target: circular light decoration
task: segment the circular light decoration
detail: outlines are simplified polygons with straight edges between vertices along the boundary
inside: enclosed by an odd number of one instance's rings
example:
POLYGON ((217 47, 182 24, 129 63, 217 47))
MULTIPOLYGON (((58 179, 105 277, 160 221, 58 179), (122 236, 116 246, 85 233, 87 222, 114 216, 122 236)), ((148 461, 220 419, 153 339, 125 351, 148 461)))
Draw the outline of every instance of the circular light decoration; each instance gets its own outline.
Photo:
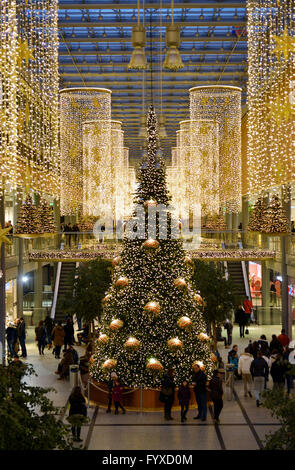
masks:
POLYGON ((199 339, 204 342, 206 342, 210 340, 210 337, 205 333, 201 332, 198 336, 198 340, 199 339))
POLYGON ((144 311, 151 314, 155 315, 159 315, 161 311, 161 307, 159 303, 155 301, 149 301, 144 307, 144 311))
POLYGON ((97 340, 99 343, 104 344, 108 343, 109 339, 109 337, 105 334, 100 334, 97 340))
POLYGON ((115 283, 115 286, 121 288, 127 287, 129 284, 129 279, 126 277, 122 276, 120 277, 119 277, 115 283))
POLYGON ((192 325, 192 322, 190 318, 186 316, 182 316, 178 321, 179 322, 177 322, 180 328, 184 329, 192 325))
POLYGON ((112 295, 108 294, 102 299, 102 304, 105 305, 106 305, 109 300, 111 299, 111 296, 112 295))
POLYGON ((115 320, 112 320, 110 324, 110 328, 115 331, 118 330, 123 327, 124 323, 122 320, 118 319, 113 319, 115 320))
POLYGON ((174 284, 176 288, 177 287, 178 290, 182 290, 182 291, 186 289, 187 288, 187 284, 184 278, 178 278, 174 280, 174 284))
POLYGON ((167 341, 167 346, 168 344, 169 349, 181 349, 183 347, 183 343, 179 338, 175 337, 176 338, 171 338, 171 339, 167 341))
POLYGON ((127 341, 124 343, 124 347, 127 349, 137 349, 141 346, 141 342, 134 337, 129 337, 127 341))
POLYGON ((151 199, 149 200, 144 202, 144 207, 154 207, 158 205, 158 204, 155 200, 151 199))
POLYGON ((158 241, 154 239, 149 239, 142 243, 142 248, 148 250, 153 251, 159 248, 160 245, 158 241))
POLYGON ((194 365, 195 367, 196 365, 200 367, 201 370, 205 370, 205 367, 203 361, 197 360, 193 362, 192 366, 194 369, 194 365))
POLYGON ((190 89, 190 116, 191 120, 213 120, 219 127, 218 143, 219 141, 219 201, 221 206, 225 206, 228 212, 236 213, 240 211, 242 191, 241 180, 241 95, 242 89, 238 87, 230 86, 210 85, 212 86, 199 86, 190 89))
POLYGON ((195 294, 194 296, 194 300, 199 306, 203 306, 204 305, 204 301, 200 294, 195 294))
POLYGON ((117 360, 113 359, 108 359, 103 363, 102 368, 103 369, 114 369, 117 365, 117 360))
POLYGON ((148 360, 146 367, 148 370, 159 371, 163 370, 163 366, 160 361, 154 358, 152 358, 148 360))
POLYGON ((120 256, 116 256, 114 259, 113 257, 112 264, 114 267, 118 266, 121 262, 121 258, 120 256))

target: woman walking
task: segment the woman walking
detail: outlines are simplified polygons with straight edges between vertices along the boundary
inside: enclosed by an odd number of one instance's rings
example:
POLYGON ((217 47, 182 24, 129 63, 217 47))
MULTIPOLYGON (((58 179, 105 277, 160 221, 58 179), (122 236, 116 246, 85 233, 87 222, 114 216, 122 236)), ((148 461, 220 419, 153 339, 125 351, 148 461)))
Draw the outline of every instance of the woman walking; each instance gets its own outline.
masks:
POLYGON ((119 406, 122 411, 123 415, 124 413, 125 415, 126 411, 122 404, 123 398, 123 390, 118 380, 115 380, 115 383, 112 391, 112 395, 115 407, 115 414, 119 414, 119 406))
POLYGON ((184 423, 186 419, 187 421, 186 415, 188 411, 191 394, 188 382, 187 380, 184 380, 178 391, 178 397, 181 408, 181 422, 184 423))
MULTIPOLYGON (((87 416, 87 412, 86 401, 81 391, 81 390, 80 386, 75 386, 69 398, 69 402, 70 406, 69 415, 70 417, 74 415, 81 415, 85 417, 87 416)), ((72 431, 73 437, 75 442, 82 442, 82 438, 80 440, 81 426, 76 425, 72 425, 72 431)))
POLYGON ((212 379, 209 382, 209 388, 211 393, 211 397, 214 405, 214 422, 219 425, 219 418, 221 411, 223 407, 223 391, 222 382, 219 376, 218 371, 219 370, 214 370, 212 379))
POLYGON ((164 378, 162 385, 160 396, 160 400, 164 403, 164 416, 166 420, 173 420, 173 417, 171 416, 171 412, 174 401, 175 384, 174 381, 174 371, 173 369, 169 369, 165 375, 164 378))
POLYGON ((64 342, 65 332, 61 322, 59 321, 57 326, 54 327, 52 332, 52 336, 54 345, 54 348, 53 353, 55 353, 55 358, 60 359, 60 354, 61 348, 64 344, 64 342))
POLYGON ((36 339, 38 346, 39 354, 42 355, 40 354, 44 355, 44 351, 46 343, 46 339, 47 335, 46 329, 44 325, 44 322, 41 320, 38 325, 35 329, 36 339))

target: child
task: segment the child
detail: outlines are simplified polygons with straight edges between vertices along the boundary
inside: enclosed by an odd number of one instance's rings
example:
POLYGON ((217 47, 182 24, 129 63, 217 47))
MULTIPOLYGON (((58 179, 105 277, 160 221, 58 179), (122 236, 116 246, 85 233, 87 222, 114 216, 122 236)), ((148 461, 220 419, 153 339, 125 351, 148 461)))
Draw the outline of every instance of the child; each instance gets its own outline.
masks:
POLYGON ((181 408, 181 420, 182 424, 186 419, 187 421, 186 415, 188 411, 189 407, 190 398, 191 394, 188 382, 187 380, 184 380, 178 391, 178 397, 181 408))
POLYGON ((126 412, 125 408, 123 407, 121 403, 123 399, 123 391, 119 381, 115 379, 115 383, 112 391, 112 395, 115 407, 115 414, 119 414, 118 408, 120 407, 124 415, 126 412))

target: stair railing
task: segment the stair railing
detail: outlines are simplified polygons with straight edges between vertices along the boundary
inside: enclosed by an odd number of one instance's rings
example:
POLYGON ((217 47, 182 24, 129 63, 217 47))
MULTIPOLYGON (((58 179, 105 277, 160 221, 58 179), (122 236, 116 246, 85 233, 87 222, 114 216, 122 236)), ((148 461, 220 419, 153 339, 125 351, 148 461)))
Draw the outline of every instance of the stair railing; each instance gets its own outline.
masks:
POLYGON ((58 262, 57 267, 56 277, 55 282, 54 294, 53 299, 51 311, 51 319, 54 319, 55 317, 57 301, 59 287, 60 281, 61 270, 62 262, 58 262))

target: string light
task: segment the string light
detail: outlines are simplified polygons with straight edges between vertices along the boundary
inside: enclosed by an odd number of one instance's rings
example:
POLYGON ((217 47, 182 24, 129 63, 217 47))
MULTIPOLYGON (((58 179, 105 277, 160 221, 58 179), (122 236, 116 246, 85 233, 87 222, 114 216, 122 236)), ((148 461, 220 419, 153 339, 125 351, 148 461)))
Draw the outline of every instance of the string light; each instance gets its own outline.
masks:
POLYGON ((11 0, 2 0, 0 7, 0 44, 0 77, 1 82, 0 101, 0 121, 1 125, 0 132, 1 145, 0 150, 0 172, 11 189, 27 186, 29 180, 29 186, 36 191, 58 196, 59 190, 58 114, 58 49, 57 0, 40 0, 36 10, 36 4, 11 0))
POLYGON ((248 144, 247 160, 248 166, 248 179, 247 192, 252 196, 260 193, 264 190, 285 184, 293 180, 295 170, 294 161, 295 139, 294 106, 295 66, 294 62, 295 42, 294 32, 295 22, 294 18, 295 10, 295 1, 259 0, 250 0, 247 5, 248 19, 248 144))
POLYGON ((221 86, 201 86, 190 89, 190 116, 192 120, 208 119, 213 121, 219 128, 219 192, 220 204, 225 206, 228 212, 239 212, 241 204, 241 92, 241 88, 228 86, 221 86))

